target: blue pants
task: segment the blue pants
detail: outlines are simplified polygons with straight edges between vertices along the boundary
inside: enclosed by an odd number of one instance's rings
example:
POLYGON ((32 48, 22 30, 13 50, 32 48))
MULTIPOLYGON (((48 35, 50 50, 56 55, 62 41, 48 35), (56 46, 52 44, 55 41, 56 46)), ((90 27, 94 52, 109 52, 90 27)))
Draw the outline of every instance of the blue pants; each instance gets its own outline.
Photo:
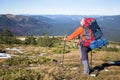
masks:
POLYGON ((80 46, 80 58, 84 67, 84 74, 89 74, 90 70, 89 72, 89 64, 88 57, 88 53, 90 50, 90 48, 82 46, 80 46))

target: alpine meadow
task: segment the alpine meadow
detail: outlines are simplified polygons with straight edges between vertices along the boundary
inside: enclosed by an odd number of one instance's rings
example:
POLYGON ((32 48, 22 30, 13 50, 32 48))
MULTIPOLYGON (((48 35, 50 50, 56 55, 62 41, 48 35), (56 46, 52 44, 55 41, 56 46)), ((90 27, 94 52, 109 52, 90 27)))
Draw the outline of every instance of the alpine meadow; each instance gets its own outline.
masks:
POLYGON ((120 80, 120 0, 0 0, 0 80, 120 80))
POLYGON ((38 16, 30 15, 32 16, 20 15, 14 15, 9 14, 5 15, 0 15, 0 29, 1 33, 0 37, 0 79, 3 80, 13 80, 17 79, 22 80, 86 80, 84 79, 93 80, 115 80, 119 80, 120 76, 119 77, 120 72, 119 69, 120 61, 119 63, 120 51, 120 46, 119 37, 116 35, 119 35, 119 28, 116 22, 117 21, 119 21, 119 16, 91 16, 96 18, 104 34, 105 34, 104 37, 108 37, 109 43, 107 47, 103 47, 100 49, 96 49, 92 51, 92 55, 91 57, 91 52, 89 52, 89 59, 90 67, 94 69, 93 74, 96 74, 96 77, 92 76, 87 76, 82 74, 83 71, 82 64, 79 57, 80 55, 78 48, 79 48, 77 44, 78 39, 77 38, 71 41, 66 43, 65 52, 64 49, 64 43, 63 39, 65 34, 66 35, 70 34, 73 30, 79 26, 79 20, 84 16, 77 16, 79 15, 74 16, 52 15, 38 16), (114 34, 112 34, 114 31, 115 27, 118 27, 114 34), (112 19, 114 23, 109 23, 112 19), (114 27, 110 24, 115 24, 114 27), (103 23, 107 20, 106 24, 103 23), (60 64, 63 62, 65 64, 60 64), (105 26, 108 25, 110 26, 105 26))

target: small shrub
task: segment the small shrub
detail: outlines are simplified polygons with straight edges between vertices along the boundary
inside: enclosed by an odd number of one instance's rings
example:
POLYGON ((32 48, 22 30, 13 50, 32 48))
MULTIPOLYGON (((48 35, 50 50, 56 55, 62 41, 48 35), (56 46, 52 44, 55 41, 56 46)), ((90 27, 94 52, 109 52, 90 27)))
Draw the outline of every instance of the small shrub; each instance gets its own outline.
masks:
POLYGON ((26 57, 22 57, 24 56, 20 57, 13 57, 9 59, 6 60, 6 65, 13 66, 26 65, 28 65, 28 60, 30 60, 26 57))
POLYGON ((37 41, 39 46, 46 47, 53 47, 58 43, 60 42, 60 39, 58 38, 46 36, 42 36, 44 37, 39 37, 37 41))
POLYGON ((120 50, 118 48, 114 47, 103 47, 99 50, 105 51, 114 52, 118 52, 120 50))
POLYGON ((64 52, 65 51, 62 49, 57 48, 53 50, 53 52, 58 54, 59 53, 68 53, 71 51, 69 50, 65 50, 66 51, 64 52))
POLYGON ((32 36, 27 36, 27 38, 25 40, 25 44, 28 45, 36 45, 37 43, 36 38, 35 38, 32 36))
POLYGON ((51 59, 43 57, 38 57, 36 58, 35 58, 31 60, 30 58, 29 63, 30 64, 42 64, 47 63, 51 61, 51 59))
POLYGON ((18 69, 8 69, 2 70, 1 68, 0 73, 0 80, 38 80, 42 79, 42 77, 40 73, 39 71, 39 73, 34 71, 35 70, 22 69, 16 68, 18 69))

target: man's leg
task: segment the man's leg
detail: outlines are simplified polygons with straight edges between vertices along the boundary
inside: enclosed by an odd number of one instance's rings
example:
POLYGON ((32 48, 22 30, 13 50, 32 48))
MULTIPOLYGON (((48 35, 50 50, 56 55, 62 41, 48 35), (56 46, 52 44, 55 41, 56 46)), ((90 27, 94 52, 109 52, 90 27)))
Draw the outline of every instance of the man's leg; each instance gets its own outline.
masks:
POLYGON ((89 74, 89 67, 88 60, 84 60, 82 61, 84 68, 84 74, 89 74))
POLYGON ((81 52, 80 50, 81 54, 81 58, 84 69, 84 74, 89 74, 90 70, 89 72, 89 68, 88 57, 88 48, 83 46, 80 47, 81 52))

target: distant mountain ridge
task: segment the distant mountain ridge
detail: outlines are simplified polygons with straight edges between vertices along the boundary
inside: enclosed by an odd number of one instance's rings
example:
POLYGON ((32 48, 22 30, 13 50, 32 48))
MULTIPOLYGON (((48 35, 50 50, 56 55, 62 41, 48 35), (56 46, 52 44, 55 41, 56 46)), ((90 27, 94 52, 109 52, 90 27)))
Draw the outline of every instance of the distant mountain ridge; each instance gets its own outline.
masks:
POLYGON ((92 17, 96 19, 102 30, 104 34, 104 37, 106 37, 110 40, 115 41, 120 41, 120 37, 119 39, 120 33, 120 27, 119 23, 120 19, 120 15, 110 16, 99 16, 95 15, 91 16, 90 14, 90 16, 82 15, 19 15, 5 14, 1 14, 0 17, 0 32, 2 28, 5 27, 9 28, 15 35, 41 35, 45 32, 49 34, 47 35, 67 35, 73 32, 76 28, 80 26, 80 20, 83 18, 88 17, 92 17))
POLYGON ((42 33, 44 29, 45 31, 47 30, 43 28, 47 27, 45 28, 49 28, 49 27, 48 23, 43 22, 45 21, 35 19, 35 18, 29 16, 19 15, 5 14, 7 15, 0 15, 0 29, 3 29, 1 28, 6 27, 10 29, 14 34, 19 35, 41 35, 39 33, 41 32, 42 33))

